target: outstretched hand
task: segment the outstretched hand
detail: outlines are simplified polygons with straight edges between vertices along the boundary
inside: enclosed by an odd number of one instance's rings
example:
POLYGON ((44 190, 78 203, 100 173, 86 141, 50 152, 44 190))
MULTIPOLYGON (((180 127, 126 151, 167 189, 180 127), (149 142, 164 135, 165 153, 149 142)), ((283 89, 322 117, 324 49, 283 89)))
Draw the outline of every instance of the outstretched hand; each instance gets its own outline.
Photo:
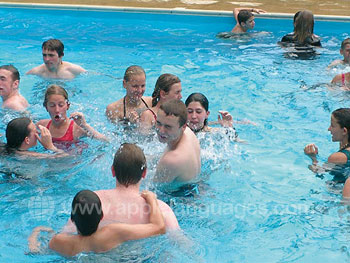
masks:
POLYGON ((312 156, 316 156, 318 153, 318 147, 314 144, 309 144, 305 146, 304 151, 305 154, 311 157, 312 156))
POLYGON ((218 121, 222 127, 232 127, 233 125, 233 119, 229 112, 225 111, 219 111, 220 114, 218 116, 218 121))

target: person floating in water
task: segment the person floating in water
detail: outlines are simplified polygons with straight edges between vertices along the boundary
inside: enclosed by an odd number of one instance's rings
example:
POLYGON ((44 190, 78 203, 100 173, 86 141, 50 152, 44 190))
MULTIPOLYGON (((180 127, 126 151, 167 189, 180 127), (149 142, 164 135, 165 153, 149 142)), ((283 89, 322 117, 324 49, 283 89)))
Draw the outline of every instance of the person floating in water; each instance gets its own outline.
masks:
POLYGON ((254 28, 255 24, 254 17, 254 13, 260 14, 261 13, 266 13, 266 11, 261 9, 251 8, 236 8, 233 10, 233 14, 236 21, 236 25, 234 27, 231 31, 233 33, 244 33, 254 28))
MULTIPOLYGON (((99 253, 106 252, 118 246, 127 241, 141 239, 165 233, 165 226, 163 217, 159 209, 155 193, 147 191, 142 192, 141 196, 146 202, 149 213, 149 223, 145 224, 134 224, 114 223, 98 228, 100 222, 104 215, 101 202, 97 194, 89 190, 82 190, 76 194, 72 202, 71 219, 76 226, 78 231, 78 235, 73 235, 66 233, 60 233, 53 236, 49 242, 49 248, 65 256, 73 256, 82 252, 92 252, 99 253)), ((29 248, 31 252, 40 252, 40 243, 38 239, 40 231, 54 232, 51 228, 45 227, 36 227, 29 238, 29 248)))
POLYGON ((0 68, 0 95, 3 101, 2 108, 11 109, 17 111, 24 111, 28 107, 28 103, 26 99, 20 94, 19 89, 20 79, 20 75, 17 69, 12 65, 2 65, 0 68))
POLYGON ((64 45, 60 40, 56 39, 51 39, 46 41, 42 45, 42 52, 44 64, 36 67, 28 71, 26 74, 35 75, 39 76, 43 78, 52 79, 73 79, 78 75, 87 71, 81 67, 73 63, 62 61, 64 54, 64 45))
POLYGON ((182 96, 181 91, 182 93, 181 81, 178 77, 172 74, 165 73, 167 74, 163 74, 157 79, 154 90, 152 94, 152 108, 143 112, 140 117, 140 126, 142 130, 148 130, 155 125, 156 121, 156 115, 161 105, 168 100, 173 99, 181 100, 182 96))
POLYGON ((197 138, 190 128, 187 127, 187 112, 185 104, 178 100, 173 99, 162 104, 159 109, 157 114, 156 129, 159 141, 167 144, 167 148, 160 159, 157 166, 155 178, 155 182, 164 182, 169 183, 176 182, 180 184, 193 181, 200 173, 201 169, 200 148, 199 142, 197 138))
POLYGON ((329 68, 334 67, 338 65, 345 65, 350 66, 350 38, 347 38, 343 40, 341 44, 340 53, 343 57, 342 61, 341 59, 334 60, 328 67, 329 68))
MULTIPOLYGON (((309 169, 316 173, 320 171, 331 171, 338 165, 346 167, 350 167, 350 108, 340 108, 332 112, 330 125, 328 129, 331 133, 333 142, 339 142, 339 151, 333 153, 328 157, 327 164, 322 168, 319 167, 317 158, 318 152, 318 147, 314 144, 310 144, 306 145, 304 149, 304 153, 312 159, 312 165, 309 165, 309 169)), ((349 188, 347 194, 350 198, 350 180, 347 184, 349 188)))
POLYGON ((88 124, 87 124, 83 113, 77 112, 71 114, 69 118, 67 115, 67 111, 70 107, 70 103, 68 99, 68 94, 65 89, 58 85, 53 84, 48 87, 46 91, 43 105, 46 109, 50 116, 50 119, 46 119, 38 121, 38 125, 41 125, 45 127, 51 132, 52 136, 52 140, 56 145, 76 142, 80 138, 86 136, 94 138, 100 140, 105 141, 109 140, 102 134, 98 132, 94 129, 88 124))
POLYGON ((43 126, 38 125, 40 132, 40 136, 35 125, 29 118, 25 117, 20 117, 12 120, 7 124, 6 131, 6 139, 7 141, 5 145, 2 145, 2 154, 13 154, 25 156, 37 157, 41 157, 45 158, 54 156, 49 154, 29 151, 29 149, 37 145, 37 141, 39 141, 45 149, 50 150, 58 154, 65 155, 62 151, 58 149, 53 145, 51 135, 49 130, 43 126))
POLYGON ((143 97, 145 91, 146 85, 146 76, 145 72, 142 67, 134 65, 127 68, 125 72, 123 82, 123 86, 126 90, 126 94, 123 98, 108 105, 106 109, 106 114, 109 120, 114 123, 123 122, 124 124, 135 123, 139 121, 140 116, 142 112, 148 109, 151 104, 151 97, 143 97))

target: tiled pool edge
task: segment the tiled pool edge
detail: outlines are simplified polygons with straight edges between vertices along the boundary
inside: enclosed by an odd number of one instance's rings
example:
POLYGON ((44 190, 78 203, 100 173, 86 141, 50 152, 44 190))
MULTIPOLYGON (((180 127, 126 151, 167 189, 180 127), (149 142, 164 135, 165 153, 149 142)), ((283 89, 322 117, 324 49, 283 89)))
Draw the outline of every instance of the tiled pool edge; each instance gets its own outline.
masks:
MULTIPOLYGON (((90 11, 109 12, 113 12, 148 13, 168 14, 181 15, 194 15, 217 16, 232 16, 232 11, 203 10, 179 8, 168 9, 164 8, 149 8, 127 7, 108 6, 90 5, 79 5, 57 4, 49 4, 27 3, 16 3, 0 2, 0 8, 20 8, 43 9, 68 10, 90 11)), ((315 19, 321 21, 329 21, 350 22, 350 16, 342 16, 320 15, 314 15, 315 19)), ((258 17, 276 19, 290 19, 295 15, 291 13, 268 13, 266 14, 257 14, 254 16, 258 17)))

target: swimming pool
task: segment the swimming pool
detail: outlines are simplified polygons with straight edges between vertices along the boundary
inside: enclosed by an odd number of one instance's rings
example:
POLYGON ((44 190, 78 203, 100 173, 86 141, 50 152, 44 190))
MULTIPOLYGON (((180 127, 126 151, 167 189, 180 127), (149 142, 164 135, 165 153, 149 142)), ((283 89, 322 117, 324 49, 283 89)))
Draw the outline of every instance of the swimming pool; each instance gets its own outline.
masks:
MULTIPOLYGON (((156 80, 160 74, 168 72, 178 75, 182 81, 184 99, 192 92, 203 92, 210 100, 211 120, 215 120, 217 111, 223 109, 230 111, 236 119, 249 119, 259 125, 235 125, 239 135, 249 144, 236 144, 211 135, 202 141, 202 160, 203 172, 199 195, 191 198, 173 197, 172 205, 183 230, 193 243, 187 250, 163 237, 128 244, 102 255, 83 254, 78 257, 79 262, 110 262, 119 260, 126 262, 198 262, 200 257, 205 262, 347 262, 350 256, 349 239, 349 212, 339 204, 341 188, 328 188, 326 182, 332 177, 326 174, 324 179, 317 178, 306 168, 310 161, 302 154, 305 143, 314 142, 319 146, 322 161, 336 148, 327 131, 331 112, 338 107, 348 107, 349 93, 329 90, 326 85, 339 70, 327 71, 326 66, 334 59, 339 57, 340 40, 350 36, 346 32, 350 23, 316 21, 315 33, 321 36, 323 47, 315 60, 287 60, 276 43, 285 34, 292 31, 292 20, 256 19, 256 31, 267 31, 240 40, 215 38, 218 32, 231 30, 233 23, 232 17, 224 17, 108 12, 43 10, 4 8, 0 10, 0 64, 14 63, 22 75, 20 87, 22 93, 32 105, 29 110, 35 120, 49 117, 42 106, 44 90, 49 83, 33 76, 26 76, 24 72, 41 63, 41 43, 48 38, 60 38, 65 45, 65 60, 81 65, 91 72, 74 80, 62 83, 68 91, 72 105, 70 111, 83 111, 89 124, 113 138, 111 146, 88 140, 90 147, 64 167, 59 161, 15 164, 30 180, 2 174, 0 188, 1 195, 0 208, 0 262, 70 262, 55 254, 43 255, 28 255, 27 238, 36 225, 48 225, 59 231, 69 216, 72 197, 81 189, 105 189, 114 187, 115 182, 110 173, 113 154, 123 141, 139 142, 149 159, 148 178, 142 187, 153 188, 151 178, 154 173, 156 162, 164 147, 155 140, 140 142, 136 136, 129 136, 108 122, 104 114, 106 105, 124 95, 121 79, 127 66, 137 64, 143 66, 147 75, 146 96, 151 94, 156 80)), ((2 135, 12 114, 1 111, 0 131, 2 135)))

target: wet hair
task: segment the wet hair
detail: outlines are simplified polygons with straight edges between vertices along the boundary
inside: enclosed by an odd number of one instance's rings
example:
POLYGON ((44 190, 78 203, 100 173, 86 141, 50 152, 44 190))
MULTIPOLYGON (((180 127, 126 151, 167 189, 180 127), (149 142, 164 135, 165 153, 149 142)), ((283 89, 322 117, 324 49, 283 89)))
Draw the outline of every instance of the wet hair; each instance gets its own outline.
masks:
MULTIPOLYGON (((205 95, 204 95, 201 93, 193 93, 189 95, 185 102, 186 108, 192 102, 199 102, 200 104, 205 110, 207 112, 209 108, 209 102, 205 95)), ((209 120, 205 119, 204 124, 204 126, 206 126, 208 125, 208 121, 209 120)))
POLYGON ((22 144, 26 137, 30 135, 30 131, 28 127, 32 121, 29 118, 25 117, 19 117, 21 118, 16 118, 12 120, 7 124, 6 131, 6 138, 7 142, 6 144, 6 148, 8 152, 11 152, 19 148, 22 144))
POLYGON ((75 224, 79 233, 83 236, 88 236, 92 235, 96 231, 101 220, 103 216, 101 201, 97 194, 89 190, 82 190, 76 194, 72 202, 71 219, 75 224))
POLYGON ((141 148, 135 144, 125 143, 120 146, 114 157, 113 166, 118 183, 127 187, 131 185, 137 184, 142 178, 142 174, 146 168, 146 159, 144 154, 141 148))
POLYGON ((350 44, 350 38, 347 38, 343 40, 341 44, 341 49, 345 49, 346 45, 349 44, 350 44))
POLYGON ((239 12, 237 16, 238 23, 241 25, 241 23, 246 23, 246 22, 250 17, 254 16, 253 13, 247 10, 243 10, 239 11, 239 12))
POLYGON ((297 22, 296 21, 297 16, 298 17, 301 12, 302 11, 297 11, 299 12, 296 12, 293 18, 293 23, 297 22))
POLYGON ((68 95, 67 91, 65 89, 58 85, 54 84, 50 85, 49 85, 45 93, 43 105, 46 109, 49 98, 49 96, 54 95, 62 95, 64 97, 68 104, 69 104, 68 95))
POLYGON ((294 39, 296 39, 299 44, 305 44, 307 38, 308 38, 313 36, 314 24, 314 17, 311 11, 306 10, 304 11, 300 11, 300 14, 296 17, 295 24, 294 35, 294 39))
POLYGON ((142 74, 146 76, 146 74, 143 68, 139 66, 135 65, 131 65, 133 66, 129 66, 126 70, 124 76, 124 81, 128 82, 131 78, 131 77, 135 75, 139 75, 142 74))
POLYGON ((50 39, 42 43, 42 49, 52 51, 56 51, 59 57, 62 57, 64 54, 64 46, 62 42, 60 40, 56 39, 50 39))
POLYGON ((177 84, 175 83, 180 83, 181 81, 178 77, 172 74, 166 73, 161 75, 160 75, 155 85, 155 88, 152 94, 152 107, 156 106, 158 102, 160 99, 160 91, 162 90, 167 93, 170 91, 172 85, 177 84))
POLYGON ((12 79, 13 81, 20 80, 20 75, 18 69, 12 65, 2 65, 1 67, 0 65, 0 69, 3 69, 11 72, 12 74, 12 79))
POLYGON ((346 128, 348 132, 348 143, 350 143, 350 108, 340 108, 332 112, 332 116, 336 119, 337 123, 339 124, 341 128, 346 128))
POLYGON ((160 107, 160 109, 167 115, 165 116, 170 116, 172 115, 178 117, 179 117, 179 127, 181 127, 187 123, 187 110, 185 105, 182 101, 174 99, 173 99, 163 103, 160 107))

